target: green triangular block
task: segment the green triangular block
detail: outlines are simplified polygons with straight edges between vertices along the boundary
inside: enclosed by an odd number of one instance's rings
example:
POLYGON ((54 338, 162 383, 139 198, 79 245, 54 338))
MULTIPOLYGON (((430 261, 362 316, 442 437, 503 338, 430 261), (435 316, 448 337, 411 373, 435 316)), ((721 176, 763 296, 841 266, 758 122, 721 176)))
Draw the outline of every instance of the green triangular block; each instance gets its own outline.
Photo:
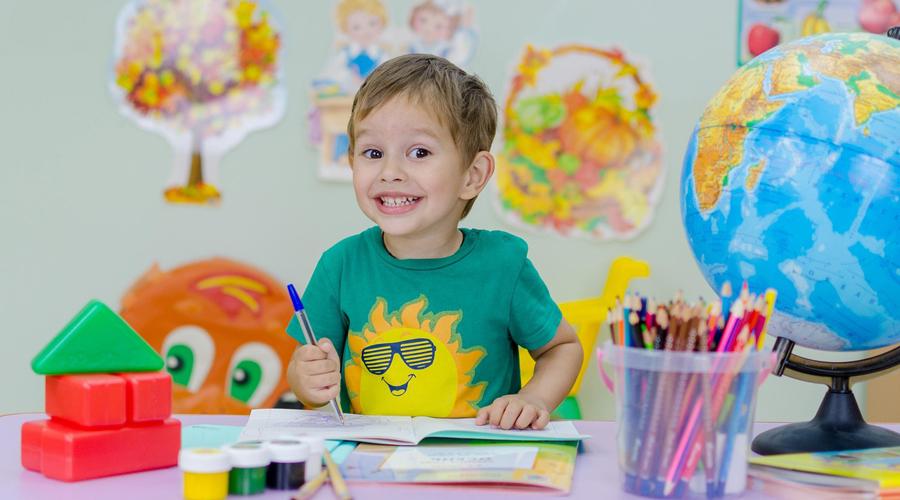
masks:
POLYGON ((160 371, 164 364, 162 358, 119 316, 104 304, 96 300, 92 300, 65 326, 49 344, 42 349, 32 361, 31 365, 34 372, 43 375, 151 371, 160 371))

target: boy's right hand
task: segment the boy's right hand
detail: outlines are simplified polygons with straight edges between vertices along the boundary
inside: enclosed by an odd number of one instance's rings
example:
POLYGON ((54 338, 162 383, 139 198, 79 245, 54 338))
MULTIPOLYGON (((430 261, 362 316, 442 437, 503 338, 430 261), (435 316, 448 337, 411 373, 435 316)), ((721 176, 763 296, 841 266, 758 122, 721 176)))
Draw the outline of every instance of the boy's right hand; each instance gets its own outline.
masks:
POLYGON ((292 356, 289 368, 292 381, 291 385, 300 402, 307 406, 321 406, 338 397, 340 390, 341 377, 340 372, 340 361, 333 345, 328 339, 321 339, 317 345, 303 345, 296 348, 292 356))

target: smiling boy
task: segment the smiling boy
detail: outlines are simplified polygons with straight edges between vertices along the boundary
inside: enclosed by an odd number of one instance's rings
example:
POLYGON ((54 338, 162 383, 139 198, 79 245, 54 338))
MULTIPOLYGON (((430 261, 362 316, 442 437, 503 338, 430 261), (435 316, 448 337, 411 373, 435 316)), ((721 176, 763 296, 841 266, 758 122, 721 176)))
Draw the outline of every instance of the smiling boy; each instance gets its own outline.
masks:
MULTIPOLYGON (((491 177, 496 162, 490 152, 497 121, 495 101, 482 81, 437 56, 413 54, 386 61, 367 78, 355 97, 348 130, 354 192, 360 208, 377 226, 338 242, 322 255, 302 297, 320 346, 302 345, 294 351, 287 378, 298 399, 306 406, 319 406, 340 395, 343 406, 354 413, 448 417, 477 417, 476 422, 506 428, 544 428, 551 412, 569 392, 581 365, 582 350, 572 328, 564 319, 527 255, 526 243, 506 232, 459 228, 459 224, 491 177), (518 345, 526 348, 536 361, 535 374, 525 387, 520 387, 518 345)), ((299 341, 303 337, 294 321, 287 331, 299 341)))

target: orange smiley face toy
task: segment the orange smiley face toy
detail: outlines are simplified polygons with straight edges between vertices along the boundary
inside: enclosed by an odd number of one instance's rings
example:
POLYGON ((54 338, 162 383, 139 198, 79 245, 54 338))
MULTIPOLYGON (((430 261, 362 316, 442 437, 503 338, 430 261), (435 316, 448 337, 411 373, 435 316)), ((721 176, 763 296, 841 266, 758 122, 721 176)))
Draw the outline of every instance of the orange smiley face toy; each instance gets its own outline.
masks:
POLYGON ((257 268, 224 258, 212 258, 164 271, 155 264, 126 292, 122 300, 121 316, 163 357, 174 382, 174 413, 247 414, 252 408, 280 406, 293 399, 284 375, 296 342, 283 331, 293 312, 290 299, 280 283, 257 268))

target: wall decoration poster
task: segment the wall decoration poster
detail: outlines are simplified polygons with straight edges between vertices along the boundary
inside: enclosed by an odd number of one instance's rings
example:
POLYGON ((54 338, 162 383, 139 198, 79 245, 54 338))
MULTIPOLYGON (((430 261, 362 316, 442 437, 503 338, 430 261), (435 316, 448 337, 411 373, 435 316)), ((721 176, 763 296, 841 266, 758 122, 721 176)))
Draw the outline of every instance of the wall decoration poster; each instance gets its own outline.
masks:
POLYGON ((861 31, 883 34, 889 27, 900 24, 900 2, 896 0, 741 0, 739 10, 738 51, 738 64, 743 64, 776 45, 799 38, 827 32, 856 32, 861 31))
POLYGON ((349 180, 351 176, 347 154, 348 140, 346 130, 354 95, 362 82, 378 65, 390 58, 407 53, 429 53, 444 57, 464 68, 474 55, 477 42, 473 8, 459 0, 425 0, 414 3, 408 12, 398 18, 389 16, 389 4, 380 0, 340 0, 335 3, 334 18, 335 35, 334 50, 322 71, 311 83, 312 109, 309 116, 310 140, 319 150, 318 172, 321 179, 349 180))
POLYGON ((272 14, 255 0, 134 0, 123 8, 118 18, 110 88, 121 112, 136 122, 140 127, 163 135, 171 144, 175 153, 174 165, 164 190, 164 198, 171 203, 209 204, 220 201, 218 165, 223 154, 237 144, 251 131, 273 125, 284 115, 285 95, 281 74, 281 59, 282 38, 272 14))
POLYGON ((283 283, 253 265, 225 258, 215 257, 192 262, 164 271, 155 264, 132 284, 122 297, 120 314, 163 359, 173 380, 173 408, 175 413, 248 414, 252 408, 267 408, 286 405, 286 401, 296 401, 287 385, 286 372, 296 342, 283 331, 294 312, 283 283))
POLYGON ((644 71, 619 49, 604 49, 583 45, 564 45, 551 50, 527 46, 514 72, 502 110, 503 149, 498 158, 496 178, 497 208, 504 219, 515 225, 569 237, 583 237, 600 240, 624 240, 634 237, 651 222, 664 179, 661 143, 654 113, 657 96, 644 71))

